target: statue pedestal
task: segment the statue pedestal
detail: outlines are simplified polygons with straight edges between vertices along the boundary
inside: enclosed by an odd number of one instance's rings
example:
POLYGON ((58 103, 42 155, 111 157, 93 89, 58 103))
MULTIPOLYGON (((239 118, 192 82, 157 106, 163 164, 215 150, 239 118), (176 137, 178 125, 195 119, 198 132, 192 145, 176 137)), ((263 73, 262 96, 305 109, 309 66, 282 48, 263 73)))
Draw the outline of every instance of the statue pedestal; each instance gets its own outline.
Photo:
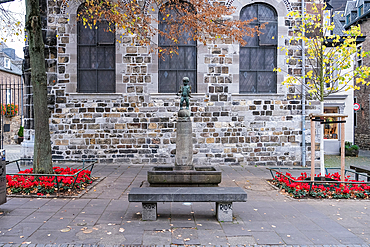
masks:
MULTIPOLYGON (((189 117, 179 117, 177 124, 176 149, 175 170, 194 170, 193 161, 193 154, 192 131, 192 123, 190 117, 190 112, 188 113, 184 113, 189 115, 189 117)), ((189 111, 187 110, 180 110, 179 113, 182 112, 189 111)))
POLYGON ((150 171, 148 172, 147 179, 151 186, 161 186, 165 187, 178 186, 182 187, 183 186, 217 186, 221 181, 222 172, 211 166, 204 167, 194 167, 193 162, 192 124, 190 116, 190 111, 182 109, 178 113, 176 144, 176 151, 175 166, 161 166, 155 167, 150 171))

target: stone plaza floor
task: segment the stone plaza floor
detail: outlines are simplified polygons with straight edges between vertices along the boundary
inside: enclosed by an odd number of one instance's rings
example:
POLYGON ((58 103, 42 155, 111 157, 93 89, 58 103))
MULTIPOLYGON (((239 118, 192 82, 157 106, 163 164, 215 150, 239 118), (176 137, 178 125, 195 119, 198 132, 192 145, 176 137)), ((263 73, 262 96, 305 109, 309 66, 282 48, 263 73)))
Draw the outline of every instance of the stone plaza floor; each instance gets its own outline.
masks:
MULTIPOLYGON (((370 200, 303 199, 299 200, 290 198, 271 187, 265 180, 271 178, 270 172, 264 167, 219 166, 223 173, 221 187, 240 187, 248 193, 248 202, 234 202, 234 222, 217 222, 215 215, 215 203, 158 203, 158 221, 141 221, 141 203, 128 203, 128 193, 132 188, 139 187, 146 179, 146 173, 152 166, 116 164, 97 164, 93 171, 93 176, 102 178, 100 182, 79 198, 60 198, 59 199, 8 197, 8 202, 0 206, 0 246, 60 246, 88 246, 141 245, 148 246, 193 245, 216 246, 241 245, 301 245, 370 246, 370 200)), ((15 171, 15 165, 9 165, 8 170, 15 171)))

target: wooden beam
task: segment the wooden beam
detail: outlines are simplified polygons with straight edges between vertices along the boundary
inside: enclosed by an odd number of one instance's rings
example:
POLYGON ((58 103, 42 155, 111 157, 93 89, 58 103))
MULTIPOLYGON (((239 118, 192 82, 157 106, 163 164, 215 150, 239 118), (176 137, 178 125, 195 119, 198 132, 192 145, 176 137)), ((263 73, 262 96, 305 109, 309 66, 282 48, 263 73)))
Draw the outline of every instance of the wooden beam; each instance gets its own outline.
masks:
POLYGON ((315 171, 315 122, 314 122, 311 117, 311 181, 314 181, 315 171))
MULTIPOLYGON (((341 129, 340 127, 341 133, 341 181, 344 181, 345 177, 345 144, 345 123, 341 123, 341 129)), ((340 118, 343 120, 346 118, 344 117, 340 118)))

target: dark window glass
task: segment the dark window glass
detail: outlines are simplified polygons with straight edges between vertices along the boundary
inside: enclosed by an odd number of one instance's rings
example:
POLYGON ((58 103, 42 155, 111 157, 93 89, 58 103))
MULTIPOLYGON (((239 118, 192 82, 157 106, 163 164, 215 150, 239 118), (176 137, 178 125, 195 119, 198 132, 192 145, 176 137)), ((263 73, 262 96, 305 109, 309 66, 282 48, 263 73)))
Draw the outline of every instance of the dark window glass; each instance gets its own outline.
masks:
MULTIPOLYGON (((175 44, 178 48, 178 54, 170 55, 166 54, 159 58, 158 77, 159 85, 158 92, 163 93, 176 93, 182 83, 182 78, 186 76, 190 79, 189 83, 192 88, 192 92, 196 92, 197 56, 197 50, 196 41, 192 40, 193 39, 187 40, 192 35, 181 25, 179 31, 182 35, 176 44, 165 36, 163 35, 159 35, 159 46, 165 49, 175 44), (182 31, 181 28, 184 28, 182 31)), ((159 20, 161 20, 165 17, 166 20, 159 23, 159 29, 167 34, 172 26, 171 22, 176 22, 177 17, 184 11, 180 9, 185 8, 191 9, 191 5, 186 2, 182 2, 182 6, 178 6, 174 4, 167 4, 159 13, 159 20)))
MULTIPOLYGON (((78 87, 78 92, 85 93, 115 93, 115 32, 110 30, 108 21, 103 20, 101 21, 97 21, 95 25, 91 28, 87 25, 85 27, 82 21, 78 21, 77 28, 78 37, 77 42, 77 47, 78 63, 77 67, 78 87)), ((83 14, 84 3, 79 8, 78 13, 83 14)))
POLYGON ((252 37, 246 36, 243 38, 248 44, 244 46, 240 46, 240 71, 239 78, 240 87, 239 89, 240 93, 276 93, 277 89, 277 78, 276 74, 273 70, 277 64, 277 15, 275 10, 269 5, 261 3, 249 5, 241 9, 240 18, 242 20, 250 20, 255 18, 250 24, 251 27, 260 26, 265 23, 265 28, 261 30, 262 34, 252 37))

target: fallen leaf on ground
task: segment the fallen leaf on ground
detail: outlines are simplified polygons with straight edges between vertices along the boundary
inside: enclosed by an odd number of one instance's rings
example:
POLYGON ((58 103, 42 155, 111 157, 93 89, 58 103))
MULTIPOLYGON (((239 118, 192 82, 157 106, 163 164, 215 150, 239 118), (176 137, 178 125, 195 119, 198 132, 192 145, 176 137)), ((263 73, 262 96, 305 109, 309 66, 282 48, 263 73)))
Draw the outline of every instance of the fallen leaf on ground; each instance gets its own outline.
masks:
POLYGON ((62 232, 68 232, 72 229, 70 228, 65 228, 60 230, 62 232))
POLYGON ((111 232, 107 232, 108 235, 111 235, 113 233, 111 232))
POLYGON ((24 236, 20 236, 20 238, 24 238, 24 236))
POLYGON ((93 230, 91 229, 87 229, 83 231, 83 233, 88 234, 93 232, 93 230))
POLYGON ((124 228, 120 228, 119 231, 120 232, 124 232, 126 230, 124 228))

